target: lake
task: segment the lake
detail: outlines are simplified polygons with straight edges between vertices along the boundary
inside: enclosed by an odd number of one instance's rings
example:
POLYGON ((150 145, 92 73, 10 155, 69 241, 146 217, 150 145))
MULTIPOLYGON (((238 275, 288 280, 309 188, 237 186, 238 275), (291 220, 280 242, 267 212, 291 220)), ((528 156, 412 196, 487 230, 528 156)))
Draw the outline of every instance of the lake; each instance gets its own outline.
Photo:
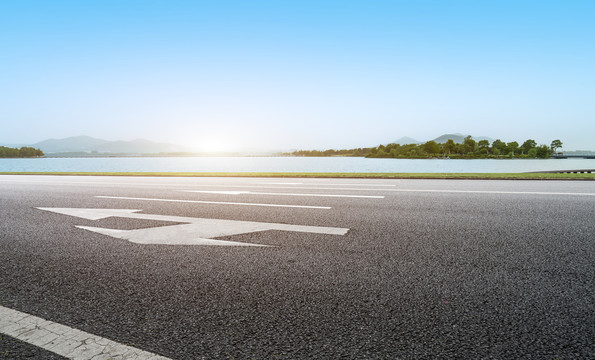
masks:
POLYGON ((453 159, 371 159, 355 157, 127 157, 115 158, 46 158, 24 159, 0 159, 0 172, 349 172, 372 173, 510 173, 595 168, 595 159, 508 159, 504 160, 486 159, 461 160, 453 159))

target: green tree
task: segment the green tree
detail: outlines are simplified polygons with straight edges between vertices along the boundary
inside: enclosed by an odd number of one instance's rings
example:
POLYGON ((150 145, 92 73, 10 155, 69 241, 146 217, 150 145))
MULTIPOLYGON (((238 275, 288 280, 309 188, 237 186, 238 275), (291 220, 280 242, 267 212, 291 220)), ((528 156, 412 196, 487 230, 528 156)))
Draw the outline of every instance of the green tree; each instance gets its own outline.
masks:
POLYGON ((384 150, 384 146, 383 148, 378 150, 376 153, 376 157, 383 158, 389 157, 389 154, 384 150))
POLYGON ((488 149, 490 145, 488 140, 480 140, 478 143, 478 147, 481 149, 488 149))
POLYGON ((409 156, 415 157, 417 158, 421 157, 425 157, 423 153, 422 146, 423 145, 416 146, 418 145, 413 144, 413 146, 409 152, 409 156))
POLYGON ((450 154, 456 150, 456 144, 453 139, 449 139, 444 143, 443 148, 446 153, 450 154))
POLYGON ((520 146, 520 148, 523 154, 529 154, 529 151, 537 146, 537 143, 534 141, 536 140, 528 139, 520 146))
POLYGON ((527 153, 528 157, 533 158, 537 157, 537 149, 534 147, 530 149, 527 153))
POLYGON ((536 157, 541 158, 547 158, 551 156, 551 149, 546 145, 541 145, 536 148, 536 157))
POLYGON ((464 146, 465 145, 461 144, 455 143, 455 148, 454 152, 457 154, 464 154, 465 151, 464 146))
POLYGON ((463 144, 464 146, 464 151, 466 154, 474 152, 476 147, 476 141, 472 139, 471 135, 470 135, 466 137, 463 144))
POLYGON ((412 153, 412 152, 415 153, 415 152, 418 147, 416 144, 409 144, 405 145, 402 145, 400 149, 399 154, 402 156, 406 156, 412 153))
POLYGON ((39 157, 45 155, 40 149, 36 149, 31 147, 22 147, 19 149, 0 146, 0 158, 20 158, 39 157))
POLYGON ((493 141, 492 146, 492 151, 495 152, 495 150, 498 150, 498 155, 499 155, 504 152, 505 152, 506 144, 499 139, 497 139, 493 141))
POLYGON ((507 143, 506 147, 507 153, 513 156, 518 150, 519 146, 518 142, 515 141, 507 143))
POLYGON ((431 140, 423 144, 423 151, 427 152, 426 153, 434 155, 440 152, 440 147, 435 141, 431 140))
POLYGON ((555 153, 558 148, 562 148, 562 143, 559 139, 555 139, 557 140, 552 141, 550 148, 551 148, 552 153, 555 153))

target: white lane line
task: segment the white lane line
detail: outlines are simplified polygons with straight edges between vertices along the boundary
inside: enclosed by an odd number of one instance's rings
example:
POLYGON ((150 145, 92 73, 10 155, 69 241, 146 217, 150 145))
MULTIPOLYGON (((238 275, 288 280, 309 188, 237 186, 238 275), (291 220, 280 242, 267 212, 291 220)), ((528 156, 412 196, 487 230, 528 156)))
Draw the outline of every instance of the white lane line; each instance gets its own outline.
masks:
POLYGON ((394 189, 382 189, 344 188, 336 188, 314 187, 310 186, 306 187, 290 186, 292 187, 276 186, 273 187, 269 186, 241 185, 210 184, 166 183, 144 183, 122 182, 117 182, 77 181, 66 181, 60 182, 39 180, 35 181, 12 181, 0 179, 0 181, 7 182, 12 182, 20 184, 26 183, 56 185, 62 186, 65 185, 75 185, 86 186, 90 185, 113 186, 125 185, 126 186, 147 186, 170 187, 217 187, 240 188, 278 189, 295 189, 318 190, 334 190, 357 191, 391 191, 394 189))
POLYGON ((452 190, 412 189, 387 189, 384 191, 401 192, 424 192, 447 193, 467 193, 490 194, 499 194, 540 195, 561 195, 584 196, 595 196, 595 193, 583 193, 561 192, 538 192, 516 191, 504 191, 470 190, 452 190))
MULTIPOLYGON (((22 181, 13 181, 0 179, 0 182, 12 182, 20 184, 26 183, 56 185, 91 185, 114 186, 118 185, 135 186, 147 186, 170 187, 220 187, 243 188, 281 189, 296 189, 319 190, 339 190, 370 191, 380 191, 385 190, 389 191, 394 189, 381 189, 345 188, 332 188, 305 186, 307 187, 289 186, 277 186, 271 187, 271 186, 241 185, 209 184, 170 183, 150 183, 128 182, 111 182, 107 181, 103 182, 93 181, 65 181, 59 182, 46 180, 22 181)), ((313 186, 317 186, 319 184, 312 184, 313 186)), ((351 184, 344 184, 347 186, 351 184)))
MULTIPOLYGON (((154 183, 146 183, 96 182, 90 181, 86 182, 78 181, 67 181, 63 182, 45 181, 13 181, 19 184, 28 183, 43 184, 64 186, 65 185, 76 185, 85 186, 90 185, 113 186, 125 185, 128 186, 147 186, 170 187, 216 187, 239 188, 279 189, 290 189, 323 190, 334 190, 357 191, 391 191, 395 189, 374 189, 352 188, 336 188, 314 187, 304 187, 290 186, 292 187, 276 186, 273 187, 269 186, 241 185, 207 184, 192 184, 154 183)), ((4 181, 1 178, 0 181, 4 181)))
MULTIPOLYGON (((467 193, 500 194, 514 194, 547 195, 554 195, 595 196, 595 193, 585 193, 563 192, 538 192, 516 191, 501 191, 479 190, 451 190, 429 189, 376 189, 354 188, 345 188, 303 187, 285 187, 278 186, 274 187, 263 187, 269 189, 296 189, 319 190, 335 190, 358 191, 394 192, 431 192, 454 193, 467 193)), ((206 186, 211 187, 246 188, 251 186, 229 185, 192 185, 196 187, 202 187, 206 186)))
POLYGON ((172 202, 189 203, 211 204, 224 205, 254 206, 271 207, 300 208, 309 209, 323 209, 327 210, 332 208, 331 207, 317 206, 294 205, 280 204, 271 204, 253 203, 231 202, 206 201, 196 200, 167 199, 159 198, 146 198, 128 197, 106 196, 95 196, 96 198, 129 200, 150 201, 172 202))
POLYGON ((252 184, 258 184, 275 185, 300 185, 304 183, 299 182, 255 182, 252 184))
POLYGON ((462 193, 474 193, 497 194, 523 194, 546 195, 564 195, 587 196, 595 196, 595 193, 554 192, 530 192, 510 191, 458 190, 444 190, 422 189, 377 189, 355 188, 335 188, 313 187, 301 187, 293 186, 289 187, 277 186, 273 187, 267 186, 239 185, 209 184, 190 184, 144 183, 121 183, 99 182, 68 182, 40 181, 11 181, 0 179, 0 181, 21 183, 47 183, 53 185, 108 185, 106 186, 119 185, 146 186, 161 186, 200 187, 216 187, 239 188, 253 188, 276 189, 295 189, 318 190, 334 190, 357 191, 372 191, 395 192, 439 192, 462 193))
POLYGON ((394 187, 398 185, 392 184, 372 184, 350 183, 326 183, 321 181, 316 183, 308 182, 295 183, 287 182, 254 182, 251 184, 270 185, 312 185, 317 186, 321 185, 326 186, 360 186, 383 187, 394 187))
POLYGON ((276 193, 262 192, 240 191, 218 191, 184 190, 180 190, 180 191, 196 193, 216 194, 227 195, 261 195, 284 196, 292 196, 315 197, 326 197, 349 198, 366 198, 383 199, 384 196, 361 195, 339 194, 317 194, 295 193, 276 193))
POLYGON ((325 190, 334 190, 357 191, 379 191, 377 192, 386 191, 393 191, 396 189, 390 189, 378 188, 374 189, 358 188, 343 188, 321 187, 316 187, 308 186, 310 187, 296 186, 289 186, 291 187, 283 186, 267 186, 245 185, 235 185, 213 184, 188 184, 187 187, 191 186, 194 187, 213 187, 236 188, 248 188, 271 189, 286 189, 325 190))
MULTIPOLYGON (((522 195, 526 194, 533 195, 558 195, 589 196, 595 196, 595 193, 556 192, 539 192, 517 191, 501 191, 479 190, 451 190, 429 189, 376 189, 354 188, 344 188, 302 187, 284 187, 278 186, 273 188, 269 187, 263 187, 270 189, 297 189, 320 190, 339 190, 362 191, 391 192, 424 192, 461 193, 506 194, 518 194, 522 195)), ((254 186, 226 185, 192 185, 198 187, 208 186, 209 187, 218 187, 239 188, 256 187, 254 186)))
POLYGON ((62 356, 72 359, 79 360, 102 359, 136 359, 159 360, 168 360, 168 358, 161 356, 129 346, 64 325, 8 308, 0 306, 0 333, 4 334, 62 356))
MULTIPOLYGON (((21 184, 25 183, 32 184, 38 184, 61 185, 103 185, 107 186, 120 185, 145 186, 182 186, 186 187, 191 186, 196 186, 195 184, 179 183, 181 184, 167 183, 152 183, 114 182, 104 181, 106 182, 90 181, 63 181, 61 182, 45 180, 35 180, 31 181, 23 180, 13 181, 4 179, 0 179, 0 182, 11 182, 21 184)), ((220 184, 215 186, 221 186, 220 184)))

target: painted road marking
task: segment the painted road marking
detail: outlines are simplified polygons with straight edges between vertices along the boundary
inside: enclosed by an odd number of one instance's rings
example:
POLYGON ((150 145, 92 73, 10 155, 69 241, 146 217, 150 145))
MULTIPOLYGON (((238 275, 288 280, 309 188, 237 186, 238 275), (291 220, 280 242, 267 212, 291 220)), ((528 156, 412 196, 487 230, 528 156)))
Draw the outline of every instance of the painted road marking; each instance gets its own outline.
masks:
MULTIPOLYGON (((295 189, 318 190, 333 190, 356 191, 394 191, 394 189, 374 189, 352 188, 336 188, 314 187, 304 187, 290 186, 292 187, 276 186, 272 187, 268 186, 242 185, 209 184, 193 184, 181 183, 177 184, 171 183, 156 183, 110 182, 82 181, 65 181, 61 182, 41 180, 28 181, 26 180, 11 181, 0 178, 0 181, 11 182, 16 182, 20 184, 25 183, 29 183, 55 185, 75 185, 84 186, 89 185, 112 186, 122 185, 127 186, 137 186, 142 187, 147 186, 170 187, 217 187, 240 188, 251 188, 274 189, 295 189)), ((350 184, 344 184, 347 186, 350 184)))
POLYGON ((339 194, 316 194, 294 193, 276 193, 262 192, 240 191, 218 191, 184 190, 180 190, 180 191, 196 193, 216 194, 229 195, 262 195, 285 196, 293 196, 316 197, 326 197, 349 198, 369 198, 382 199, 385 197, 383 196, 357 195, 339 194))
MULTIPOLYGON (((15 182, 20 184, 25 183, 29 183, 55 185, 78 185, 82 186, 89 185, 114 186, 120 185, 129 186, 147 186, 170 187, 220 187, 243 188, 284 189, 296 189, 319 190, 344 190, 348 191, 352 190, 359 191, 390 191, 394 189, 373 189, 351 188, 336 188, 314 187, 310 186, 306 187, 290 186, 291 187, 283 186, 263 186, 247 185, 203 184, 173 183, 151 183, 129 182, 112 182, 106 181, 102 182, 96 181, 72 181, 64 180, 60 182, 45 180, 22 180, 14 181, 7 179, 0 178, 0 181, 9 182, 15 182)), ((328 185, 324 184, 311 183, 313 186, 328 185)), ((341 184, 345 186, 349 186, 352 184, 341 184)), ((355 187, 361 184, 354 184, 355 187)), ((378 185, 369 185, 373 187, 378 185)))
POLYGON ((98 336, 22 312, 0 306, 0 333, 13 337, 17 339, 70 359, 80 360, 103 359, 127 359, 168 360, 168 358, 161 356, 129 346, 98 336))
MULTIPOLYGON (((585 196, 595 196, 595 193, 585 193, 563 192, 538 192, 516 191, 501 191, 479 190, 451 190, 429 189, 376 189, 354 188, 344 188, 302 187, 282 187, 278 186, 273 189, 299 189, 322 190, 339 190, 362 191, 393 192, 432 192, 455 193, 468 193, 491 194, 504 194, 535 195, 562 195, 585 196)), ((238 188, 255 187, 257 186, 226 185, 206 185, 194 184, 193 187, 219 187, 238 188)), ((262 188, 272 189, 270 187, 259 187, 262 188)))
POLYGON ((248 188, 271 189, 286 189, 325 190, 333 190, 356 191, 379 191, 377 192, 386 191, 395 191, 395 189, 381 189, 349 188, 342 188, 320 187, 316 187, 308 186, 310 187, 294 186, 273 186, 275 187, 267 186, 245 185, 236 185, 214 184, 190 184, 186 187, 192 186, 193 187, 213 187, 236 188, 248 188))
POLYGON ((326 210, 331 209, 331 207, 319 206, 294 205, 274 204, 247 203, 233 202, 204 201, 200 200, 188 200, 174 199, 152 198, 123 197, 111 196, 95 196, 96 198, 129 200, 150 201, 172 202, 191 203, 209 204, 226 205, 256 206, 269 207, 279 207, 294 208, 317 209, 322 209, 326 210))
POLYGON ((141 244, 191 245, 242 246, 268 246, 256 244, 212 239, 218 237, 272 230, 290 231, 334 235, 345 235, 349 229, 343 228, 295 225, 271 223, 199 218, 136 213, 143 210, 127 209, 100 209, 78 208, 38 208, 36 209, 92 220, 96 220, 113 217, 164 221, 182 223, 182 224, 132 230, 109 229, 84 226, 75 226, 78 228, 141 244))
MULTIPOLYGON (((32 181, 19 179, 18 181, 0 178, 0 181, 8 182, 27 183, 41 183, 53 185, 100 185, 111 186, 118 185, 141 186, 158 186, 162 187, 166 186, 193 187, 216 187, 239 188, 253 188, 276 189, 296 189, 319 190, 334 190, 355 191, 400 192, 436 192, 492 194, 504 194, 537 195, 561 195, 584 196, 595 196, 595 193, 556 192, 532 192, 510 191, 458 190, 422 189, 377 189, 355 188, 335 188, 313 187, 301 187, 293 186, 289 187, 277 186, 273 187, 265 186, 241 185, 207 184, 193 184, 153 183, 127 183, 83 181, 65 181, 61 182, 37 180, 32 181)), ((347 186, 350 184, 344 184, 347 186)))
POLYGON ((426 192, 449 193, 467 193, 490 194, 509 194, 532 195, 561 195, 584 196, 595 196, 595 193, 582 193, 560 192, 536 192, 514 191, 504 191, 470 190, 443 190, 421 189, 386 189, 383 191, 400 192, 426 192))
POLYGON ((299 182, 295 183, 291 182, 253 182, 253 184, 268 185, 313 185, 336 186, 361 186, 382 187, 394 187, 398 185, 392 184, 372 184, 350 183, 327 183, 323 181, 319 182, 299 182))
POLYGON ((276 185, 300 185, 304 183, 299 182, 255 182, 255 184, 259 184, 276 185))

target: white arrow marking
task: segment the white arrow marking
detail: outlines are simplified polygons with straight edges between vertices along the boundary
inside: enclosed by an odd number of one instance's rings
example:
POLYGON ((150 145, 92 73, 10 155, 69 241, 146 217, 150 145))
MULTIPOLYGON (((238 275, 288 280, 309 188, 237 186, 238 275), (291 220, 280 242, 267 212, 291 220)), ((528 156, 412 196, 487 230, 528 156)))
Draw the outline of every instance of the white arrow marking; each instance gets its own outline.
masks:
POLYGON ((349 229, 343 228, 294 225, 284 224, 214 219, 198 218, 136 213, 142 210, 118 209, 61 208, 37 208, 41 210, 92 220, 96 220, 111 217, 164 221, 175 222, 184 224, 132 230, 109 229, 84 226, 76 226, 78 228, 117 238, 124 239, 135 243, 144 244, 191 245, 247 246, 268 246, 257 244, 218 240, 212 239, 218 237, 272 230, 303 232, 333 235, 345 235, 349 229))
POLYGON ((383 199, 385 196, 375 196, 359 195, 337 194, 317 194, 295 193, 275 193, 263 192, 241 191, 212 191, 190 190, 180 190, 186 192, 201 193, 212 194, 235 195, 261 195, 284 196, 293 196, 316 197, 326 197, 349 198, 368 198, 383 199))
POLYGON ((274 204, 247 203, 231 202, 206 201, 196 200, 169 199, 155 198, 146 198, 128 197, 106 196, 94 196, 98 198, 111 199, 133 200, 146 201, 178 202, 187 203, 214 204, 221 205, 230 205, 251 206, 274 207, 298 208, 315 209, 322 209, 326 210, 331 209, 331 207, 315 206, 296 205, 274 204))
POLYGON ((37 209, 73 216, 90 220, 98 220, 111 217, 128 217, 133 214, 143 210, 131 209, 106 209, 98 208, 100 209, 84 208, 75 209, 69 208, 39 208, 37 209))

